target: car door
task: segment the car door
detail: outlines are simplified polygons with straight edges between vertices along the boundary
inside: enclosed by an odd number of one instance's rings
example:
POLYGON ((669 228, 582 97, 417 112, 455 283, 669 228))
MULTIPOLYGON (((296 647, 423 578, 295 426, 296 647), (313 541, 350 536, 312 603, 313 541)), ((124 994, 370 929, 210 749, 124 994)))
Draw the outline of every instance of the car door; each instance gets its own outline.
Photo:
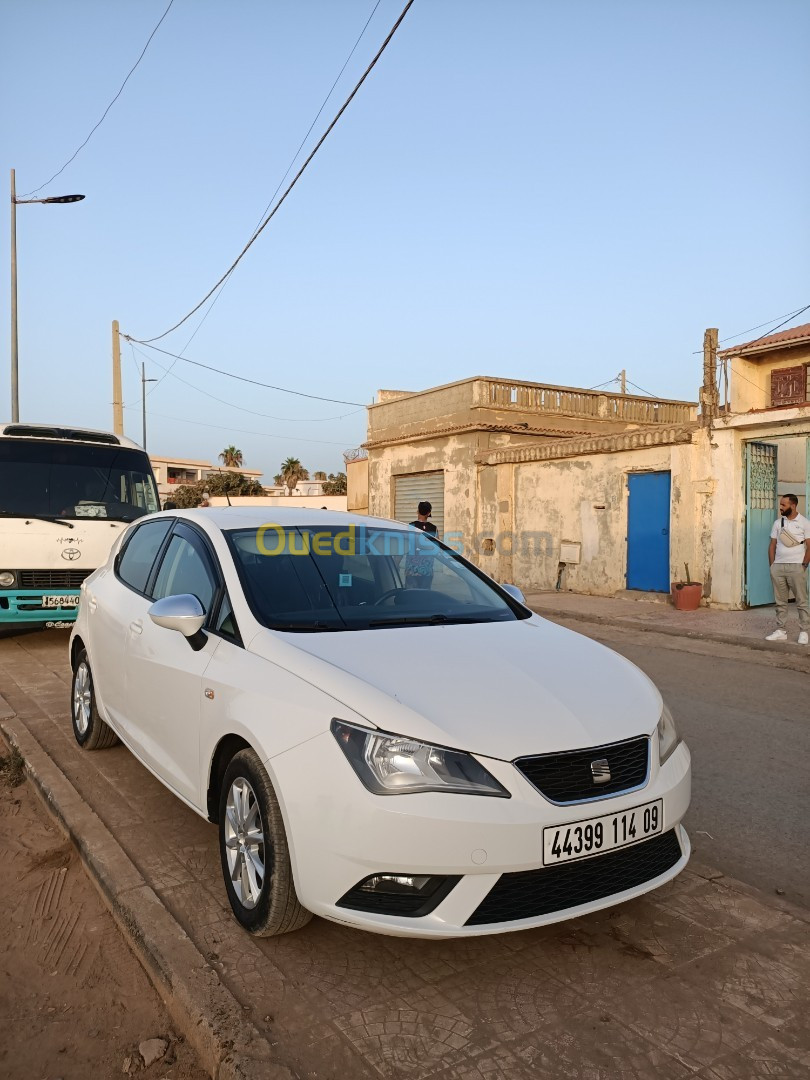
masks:
POLYGON ((127 536, 113 564, 86 586, 83 604, 87 606, 88 648, 97 697, 104 711, 119 732, 128 740, 129 736, 125 665, 126 643, 130 622, 143 617, 151 602, 146 596, 146 589, 156 560, 173 524, 172 517, 142 523, 127 536))
POLYGON ((215 559, 203 537, 191 526, 178 521, 163 551, 161 561, 150 590, 151 597, 141 617, 133 620, 127 629, 126 667, 128 710, 135 719, 132 732, 135 752, 175 792, 196 807, 201 807, 199 772, 199 731, 203 674, 222 639, 209 633, 203 647, 197 651, 181 633, 155 625, 147 613, 151 603, 166 596, 189 594, 196 596, 208 616, 212 614, 220 592, 221 579, 215 559))

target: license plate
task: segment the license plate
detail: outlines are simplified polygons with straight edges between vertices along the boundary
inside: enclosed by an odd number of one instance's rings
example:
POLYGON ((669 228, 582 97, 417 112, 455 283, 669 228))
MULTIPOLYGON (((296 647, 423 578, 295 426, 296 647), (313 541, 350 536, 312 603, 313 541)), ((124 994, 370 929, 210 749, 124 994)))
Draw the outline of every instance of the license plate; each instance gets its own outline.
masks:
POLYGON ((620 812, 578 821, 557 827, 544 828, 543 833, 543 864, 550 865, 580 859, 610 850, 629 845, 661 832, 663 825, 663 803, 661 799, 653 802, 620 812))
POLYGON ((73 595, 52 595, 42 596, 42 608, 73 608, 78 607, 80 596, 77 594, 73 595))

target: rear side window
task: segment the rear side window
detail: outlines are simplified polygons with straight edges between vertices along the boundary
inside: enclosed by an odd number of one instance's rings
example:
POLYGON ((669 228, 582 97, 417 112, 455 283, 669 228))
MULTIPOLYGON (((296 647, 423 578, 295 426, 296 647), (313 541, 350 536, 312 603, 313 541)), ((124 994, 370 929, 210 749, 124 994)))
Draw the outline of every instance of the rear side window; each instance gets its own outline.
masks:
POLYGON ((156 557, 165 538, 173 523, 172 519, 163 519, 143 524, 138 527, 127 543, 118 563, 118 576, 128 585, 140 593, 146 593, 146 585, 156 557))
POLYGON ((216 581, 206 562, 193 544, 182 536, 177 534, 172 537, 165 554, 153 590, 153 596, 155 600, 174 595, 187 594, 195 595, 207 614, 210 610, 216 588, 216 581))

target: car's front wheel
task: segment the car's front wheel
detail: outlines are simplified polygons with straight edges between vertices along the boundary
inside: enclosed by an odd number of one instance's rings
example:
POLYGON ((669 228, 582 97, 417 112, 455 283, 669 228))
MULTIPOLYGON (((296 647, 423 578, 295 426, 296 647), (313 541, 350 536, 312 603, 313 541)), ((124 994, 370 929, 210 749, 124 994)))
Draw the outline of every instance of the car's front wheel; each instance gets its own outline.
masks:
POLYGON ((285 828, 277 798, 268 775, 255 751, 246 748, 235 755, 226 769, 220 796, 219 813, 219 833, 222 868, 229 901, 237 919, 243 927, 256 936, 273 936, 297 930, 310 921, 312 914, 300 905, 294 888, 285 828))
POLYGON ((92 750, 108 748, 120 741, 114 731, 100 716, 97 707, 92 673, 86 650, 82 649, 77 655, 71 687, 71 712, 73 729, 76 740, 83 749, 92 750))

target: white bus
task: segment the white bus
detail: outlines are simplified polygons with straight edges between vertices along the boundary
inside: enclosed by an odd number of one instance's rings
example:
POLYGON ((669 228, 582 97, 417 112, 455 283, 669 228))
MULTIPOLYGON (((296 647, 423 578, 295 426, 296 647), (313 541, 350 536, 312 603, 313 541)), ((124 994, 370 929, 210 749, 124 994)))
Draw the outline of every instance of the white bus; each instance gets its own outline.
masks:
POLYGON ((38 626, 65 627, 75 620, 81 584, 88 575, 106 560, 113 543, 132 520, 161 508, 149 458, 143 449, 127 438, 104 432, 49 425, 15 423, 0 425, 0 633, 38 626))

